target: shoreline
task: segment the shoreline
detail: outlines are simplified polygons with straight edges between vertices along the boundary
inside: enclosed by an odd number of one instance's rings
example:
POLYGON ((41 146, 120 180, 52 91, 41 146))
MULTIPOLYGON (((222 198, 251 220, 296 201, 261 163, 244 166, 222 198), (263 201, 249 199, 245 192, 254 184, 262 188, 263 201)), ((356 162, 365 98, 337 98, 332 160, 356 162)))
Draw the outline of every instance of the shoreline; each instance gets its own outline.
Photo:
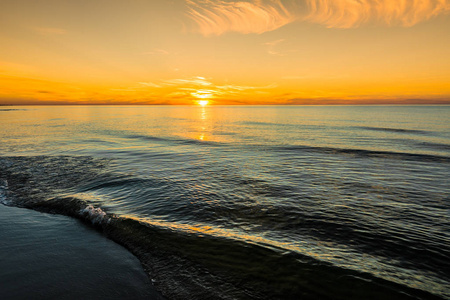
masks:
POLYGON ((0 221, 2 225, 0 251, 0 255, 6 259, 0 260, 0 293, 4 299, 32 298, 36 299, 63 298, 76 299, 86 298, 93 299, 164 299, 160 293, 153 287, 139 260, 123 247, 107 238, 95 230, 70 217, 43 213, 27 209, 6 206, 2 204, 0 208, 0 221))

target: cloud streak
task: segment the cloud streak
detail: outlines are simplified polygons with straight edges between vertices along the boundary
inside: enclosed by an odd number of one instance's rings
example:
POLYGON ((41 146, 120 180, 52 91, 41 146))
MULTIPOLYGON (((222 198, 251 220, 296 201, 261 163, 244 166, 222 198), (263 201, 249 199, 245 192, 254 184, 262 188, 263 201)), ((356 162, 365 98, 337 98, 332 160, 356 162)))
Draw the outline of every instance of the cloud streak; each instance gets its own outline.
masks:
POLYGON ((292 22, 303 21, 320 24, 329 28, 352 28, 367 24, 374 24, 388 26, 400 26, 409 27, 442 14, 450 13, 450 0, 258 0, 236 1, 214 0, 186 0, 187 8, 187 15, 194 25, 192 30, 206 36, 215 35, 220 35, 227 32, 237 32, 245 34, 252 33, 261 33, 275 30, 292 22))
POLYGON ((174 85, 180 85, 184 84, 202 86, 210 86, 212 83, 207 80, 207 79, 203 77, 197 76, 198 77, 194 77, 186 79, 174 79, 166 80, 164 81, 164 85, 169 85, 167 86, 174 85))
POLYGON ((221 85, 216 84, 203 77, 197 76, 196 77, 169 79, 160 81, 156 83, 152 82, 138 82, 137 86, 119 89, 115 89, 116 91, 127 92, 137 92, 145 90, 158 93, 157 90, 163 91, 167 97, 185 97, 206 98, 211 99, 223 97, 232 97, 241 96, 246 93, 263 93, 268 90, 276 88, 277 84, 274 83, 266 86, 249 86, 229 84, 221 85), (168 90, 172 92, 167 93, 168 90))
POLYGON ((144 52, 141 54, 148 55, 167 55, 171 54, 166 50, 156 48, 151 51, 144 52))
POLYGON ((194 30, 206 36, 213 35, 220 35, 228 31, 243 33, 261 33, 274 30, 294 21, 295 17, 283 4, 280 0, 262 1, 258 0, 248 1, 199 0, 186 0, 188 8, 187 14, 190 19, 194 21, 196 27, 194 30))
POLYGON ((178 79, 174 79, 164 80, 160 82, 156 83, 150 82, 139 82, 139 85, 147 87, 159 88, 173 86, 184 85, 203 86, 203 87, 212 85, 213 84, 206 79, 206 78, 198 76, 195 77, 178 79))
POLYGON ((402 26, 409 27, 436 16, 450 12, 450 0, 306 0, 309 13, 305 16, 304 20, 324 25, 330 28, 350 28, 357 27, 366 23, 371 23, 384 24, 390 26, 402 26))

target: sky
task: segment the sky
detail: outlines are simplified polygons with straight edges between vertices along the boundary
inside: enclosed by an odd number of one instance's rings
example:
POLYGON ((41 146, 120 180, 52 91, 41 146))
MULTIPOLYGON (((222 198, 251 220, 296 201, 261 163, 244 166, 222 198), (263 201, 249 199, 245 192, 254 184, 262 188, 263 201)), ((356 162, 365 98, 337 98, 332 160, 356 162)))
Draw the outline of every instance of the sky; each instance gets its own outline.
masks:
POLYGON ((129 104, 190 105, 198 103, 216 105, 278 105, 383 104, 450 104, 450 0, 173 0, 0 0, 0 105, 33 104, 129 104))

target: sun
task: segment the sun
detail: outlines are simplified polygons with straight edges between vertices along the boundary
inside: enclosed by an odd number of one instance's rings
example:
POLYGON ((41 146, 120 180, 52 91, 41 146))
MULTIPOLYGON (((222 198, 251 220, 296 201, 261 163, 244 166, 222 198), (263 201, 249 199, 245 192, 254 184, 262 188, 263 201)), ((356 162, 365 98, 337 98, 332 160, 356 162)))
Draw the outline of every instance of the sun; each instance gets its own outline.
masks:
POLYGON ((196 91, 191 93, 192 96, 198 99, 200 99, 195 102, 199 105, 204 107, 205 106, 209 104, 209 99, 212 98, 215 91, 211 90, 196 90, 196 91))

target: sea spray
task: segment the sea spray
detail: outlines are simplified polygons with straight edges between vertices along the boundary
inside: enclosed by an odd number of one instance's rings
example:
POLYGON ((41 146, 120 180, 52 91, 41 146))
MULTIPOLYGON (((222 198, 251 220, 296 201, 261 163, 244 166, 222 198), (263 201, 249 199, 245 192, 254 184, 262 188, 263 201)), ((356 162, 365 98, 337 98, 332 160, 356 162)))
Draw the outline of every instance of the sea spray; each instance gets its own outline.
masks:
POLYGON ((91 220, 92 224, 101 224, 104 222, 109 223, 111 219, 110 219, 104 211, 100 208, 96 208, 92 205, 87 205, 84 209, 80 210, 80 212, 81 216, 85 217, 91 220))
POLYGON ((12 203, 8 200, 7 196, 8 190, 8 181, 5 179, 0 179, 0 203, 5 205, 9 205, 12 203))

